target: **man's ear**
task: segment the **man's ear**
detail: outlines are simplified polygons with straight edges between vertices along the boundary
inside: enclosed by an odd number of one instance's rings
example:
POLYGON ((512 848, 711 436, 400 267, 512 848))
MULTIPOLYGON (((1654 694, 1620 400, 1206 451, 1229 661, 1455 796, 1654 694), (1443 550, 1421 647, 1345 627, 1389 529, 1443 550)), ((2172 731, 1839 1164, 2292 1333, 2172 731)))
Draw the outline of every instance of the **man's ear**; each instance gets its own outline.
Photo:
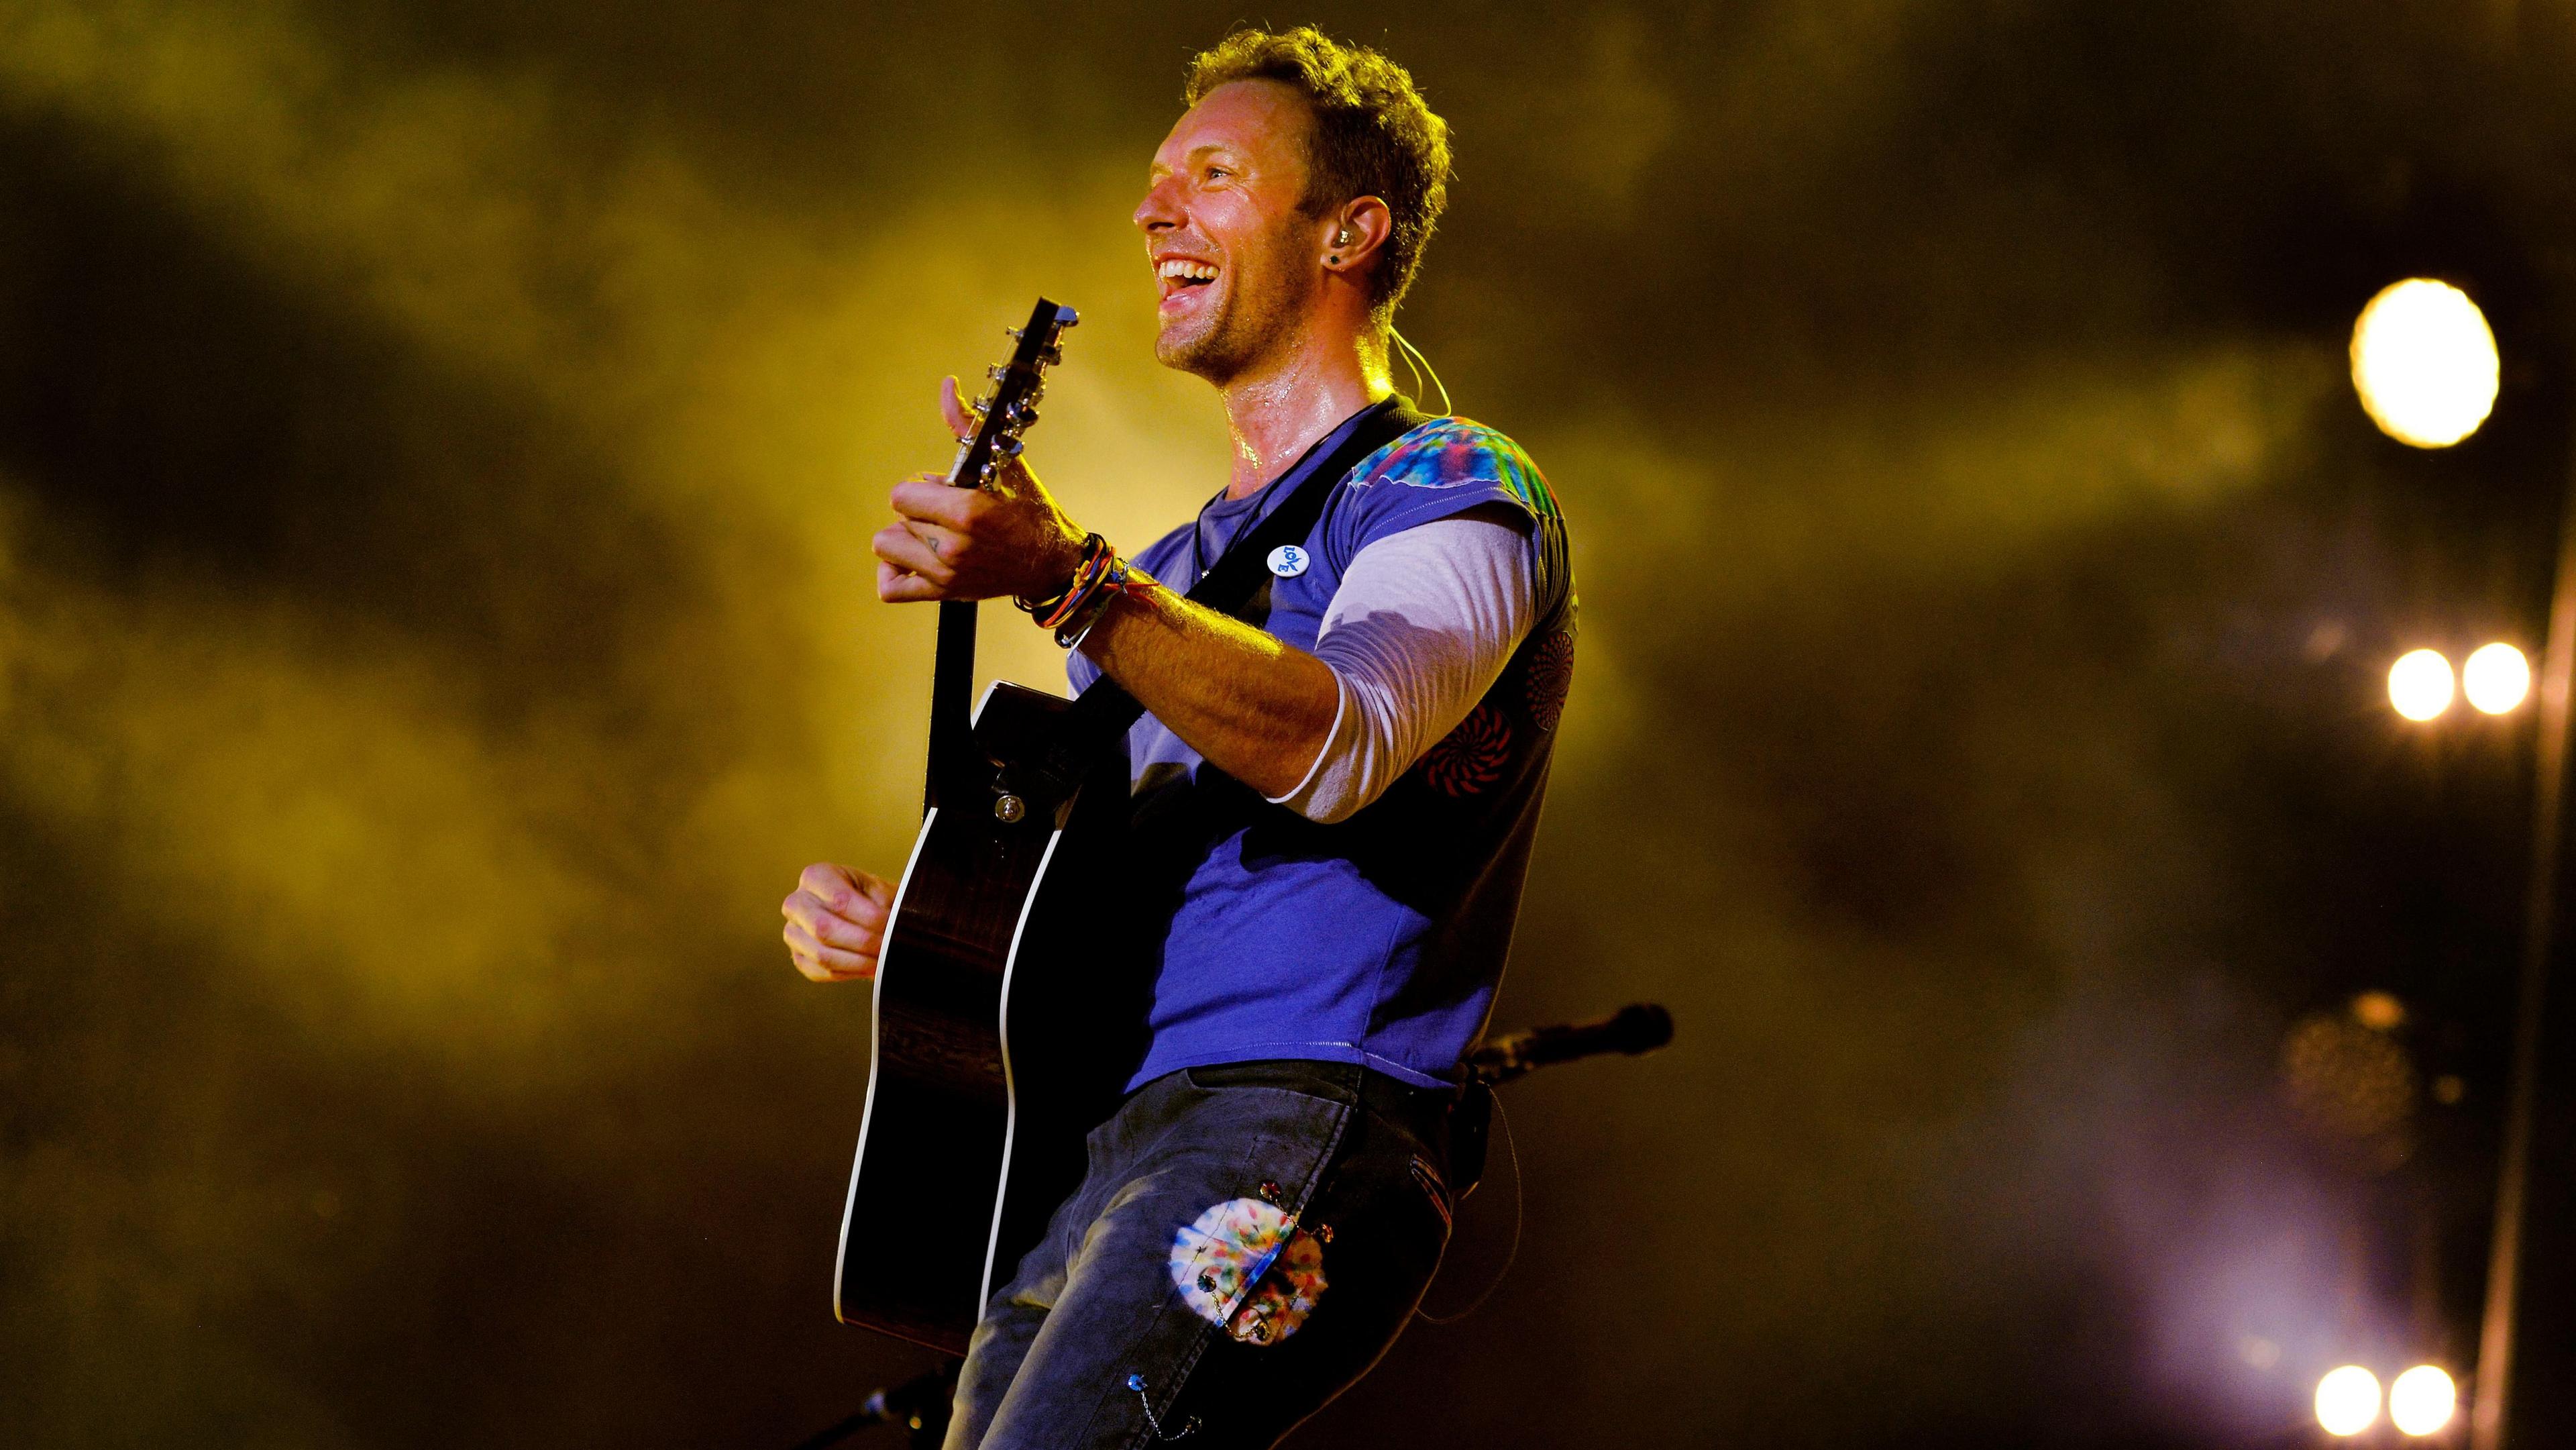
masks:
POLYGON ((1354 275, 1365 270, 1385 246, 1392 232, 1392 213, 1382 199, 1368 195, 1346 203, 1329 218, 1323 232, 1324 263, 1328 270, 1354 275))

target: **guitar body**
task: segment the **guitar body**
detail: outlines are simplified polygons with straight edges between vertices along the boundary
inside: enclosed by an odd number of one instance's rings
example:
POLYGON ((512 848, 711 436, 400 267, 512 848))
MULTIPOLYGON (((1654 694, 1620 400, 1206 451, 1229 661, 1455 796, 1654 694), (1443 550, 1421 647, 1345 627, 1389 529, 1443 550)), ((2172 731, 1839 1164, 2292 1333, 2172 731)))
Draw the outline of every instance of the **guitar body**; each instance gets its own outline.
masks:
MULTIPOLYGON (((1115 861, 1126 796, 1125 763, 1113 755, 1067 799, 1031 798, 999 809, 993 788, 950 792, 927 815, 899 887, 876 972, 869 1089, 845 1209, 835 1281, 837 1317, 960 1356, 990 1292, 1006 1280, 1084 1171, 1084 1135, 1113 1110, 1142 1049, 1142 973, 1106 867, 1115 861)), ((974 755, 1001 773, 1053 725, 1071 701, 1006 683, 993 684, 973 718, 974 755)))

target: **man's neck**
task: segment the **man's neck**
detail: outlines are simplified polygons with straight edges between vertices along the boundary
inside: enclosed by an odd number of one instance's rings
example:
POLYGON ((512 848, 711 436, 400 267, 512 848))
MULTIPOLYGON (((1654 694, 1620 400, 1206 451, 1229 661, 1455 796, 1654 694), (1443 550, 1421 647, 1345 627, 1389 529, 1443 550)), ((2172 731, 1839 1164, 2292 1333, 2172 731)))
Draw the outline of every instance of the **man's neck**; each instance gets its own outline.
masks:
POLYGON ((1372 331, 1332 336, 1309 335, 1261 365, 1227 381, 1222 388, 1233 448, 1229 498, 1245 498, 1273 481, 1328 432, 1356 412, 1393 394, 1383 337, 1372 331))

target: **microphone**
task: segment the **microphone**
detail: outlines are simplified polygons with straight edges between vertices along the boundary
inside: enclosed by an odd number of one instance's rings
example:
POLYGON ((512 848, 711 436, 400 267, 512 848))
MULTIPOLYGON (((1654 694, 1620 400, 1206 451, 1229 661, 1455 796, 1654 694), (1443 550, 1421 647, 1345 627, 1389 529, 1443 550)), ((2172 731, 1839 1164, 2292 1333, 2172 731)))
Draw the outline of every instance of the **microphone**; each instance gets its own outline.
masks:
POLYGON ((1636 1055, 1662 1048, 1672 1040, 1673 1024, 1669 1011, 1658 1003, 1631 1004, 1607 1018, 1592 1022, 1541 1027, 1501 1037, 1470 1053, 1464 1062, 1469 1080, 1491 1085, 1510 1081, 1540 1067, 1611 1052, 1636 1055))

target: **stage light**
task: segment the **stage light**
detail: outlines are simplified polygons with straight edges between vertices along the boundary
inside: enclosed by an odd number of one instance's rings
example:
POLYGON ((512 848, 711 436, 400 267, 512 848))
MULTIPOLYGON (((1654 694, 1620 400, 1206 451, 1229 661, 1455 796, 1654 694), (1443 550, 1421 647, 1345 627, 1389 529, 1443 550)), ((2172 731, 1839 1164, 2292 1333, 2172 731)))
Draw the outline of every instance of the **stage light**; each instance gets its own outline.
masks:
POLYGON ((2357 319, 2350 348, 2353 379, 2364 408, 2382 430, 2402 442, 2425 448, 2450 446, 2472 434, 2489 415, 2498 393, 2499 363, 2494 337, 2480 309, 2464 292, 2435 280, 2416 278, 2395 283, 2374 297, 2357 319))
POLYGON ((2401 656, 2390 668, 2388 686, 2391 703, 2399 714, 2410 720, 2427 721, 2440 715, 2449 708, 2454 696, 2454 678, 2450 664, 2442 654, 2430 649, 2417 649, 2401 656))
POLYGON ((2363 1026, 2379 1032, 2392 1032, 2404 1024, 2407 1014, 2404 1004, 2393 994, 2383 990, 2374 989, 2358 993, 2351 1002, 2352 1018, 2363 1026))
POLYGON ((2376 1421, 2380 1408, 2380 1384, 2368 1369, 2353 1364, 2331 1370, 2320 1380, 2315 1395, 2315 1411, 2320 1425, 2331 1434, 2338 1436, 2356 1435, 2376 1421))
POLYGON ((2448 1425, 2456 1409, 2457 1398, 2455 1382, 2444 1370, 2432 1365, 2419 1365, 2400 1374, 2389 1387, 2388 1406, 2390 1418, 2398 1429, 2409 1436, 2428 1436, 2448 1425))
POLYGON ((2514 646, 2500 642, 2485 645, 2468 656, 2461 670, 2461 687, 2472 706, 2487 714, 2503 714, 2515 708, 2528 696, 2532 675, 2526 657, 2514 646))

